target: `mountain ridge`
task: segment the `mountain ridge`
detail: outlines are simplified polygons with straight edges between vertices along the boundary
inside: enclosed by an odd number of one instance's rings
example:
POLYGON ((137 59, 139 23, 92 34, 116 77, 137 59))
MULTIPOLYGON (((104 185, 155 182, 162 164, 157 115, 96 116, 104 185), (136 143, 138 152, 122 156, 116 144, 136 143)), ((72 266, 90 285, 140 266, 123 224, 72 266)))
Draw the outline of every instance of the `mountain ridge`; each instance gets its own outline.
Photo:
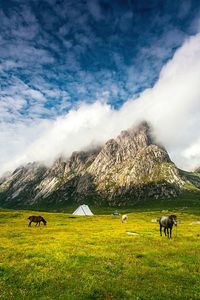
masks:
POLYGON ((127 130, 123 130, 117 138, 108 140, 103 146, 87 151, 79 151, 73 152, 70 158, 66 159, 62 157, 58 158, 49 168, 36 162, 27 164, 27 165, 16 169, 12 174, 0 180, 0 204, 3 206, 18 206, 26 204, 31 207, 40 203, 46 203, 46 205, 60 203, 67 206, 72 203, 90 202, 99 205, 106 205, 110 206, 119 205, 130 205, 137 201, 144 198, 175 197, 183 191, 191 188, 198 191, 200 187, 200 177, 188 173, 178 169, 171 160, 165 148, 157 143, 153 135, 151 126, 146 122, 142 122, 137 127, 127 130))

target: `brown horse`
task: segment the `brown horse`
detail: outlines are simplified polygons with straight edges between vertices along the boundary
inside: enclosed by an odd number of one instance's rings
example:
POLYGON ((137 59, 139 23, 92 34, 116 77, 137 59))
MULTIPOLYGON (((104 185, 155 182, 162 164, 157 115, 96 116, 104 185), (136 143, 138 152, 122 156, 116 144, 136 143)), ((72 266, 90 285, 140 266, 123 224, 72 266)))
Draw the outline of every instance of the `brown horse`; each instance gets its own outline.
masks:
POLYGON ((31 225, 31 223, 34 222, 36 223, 35 227, 36 226, 39 224, 40 227, 40 221, 41 223, 42 221, 45 226, 47 222, 46 221, 43 217, 39 216, 31 216, 27 219, 30 220, 29 225, 30 227, 31 225))

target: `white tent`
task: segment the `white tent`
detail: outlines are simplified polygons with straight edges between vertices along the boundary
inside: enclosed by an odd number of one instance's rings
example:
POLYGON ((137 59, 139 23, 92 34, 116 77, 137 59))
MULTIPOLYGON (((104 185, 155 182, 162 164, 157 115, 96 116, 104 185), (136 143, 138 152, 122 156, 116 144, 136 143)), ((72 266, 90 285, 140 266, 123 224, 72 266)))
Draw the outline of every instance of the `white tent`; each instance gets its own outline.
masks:
POLYGON ((93 216, 93 214, 88 206, 89 205, 82 204, 84 205, 79 206, 73 213, 73 215, 84 216, 93 216))

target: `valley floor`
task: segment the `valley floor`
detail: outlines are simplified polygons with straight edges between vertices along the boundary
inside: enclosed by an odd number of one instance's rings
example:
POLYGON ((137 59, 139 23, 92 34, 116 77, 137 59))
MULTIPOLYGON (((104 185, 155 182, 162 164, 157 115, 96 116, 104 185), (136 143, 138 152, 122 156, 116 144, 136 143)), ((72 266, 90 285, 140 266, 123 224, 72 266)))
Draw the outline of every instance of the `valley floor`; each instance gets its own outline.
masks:
POLYGON ((127 224, 122 224, 120 217, 114 217, 110 215, 96 215, 92 217, 83 217, 69 218, 69 214, 59 213, 1 210, 0 215, 0 224, 1 228, 0 247, 1 262, 0 269, 0 299, 8 300, 15 299, 59 299, 64 300, 71 299, 75 300, 84 299, 121 299, 142 300, 178 299, 183 300, 200 299, 200 258, 199 254, 200 224, 190 224, 200 220, 200 214, 180 210, 176 212, 179 222, 176 236, 176 228, 173 229, 173 238, 170 240, 159 235, 159 224, 151 221, 162 215, 162 211, 136 211, 128 214, 128 220, 127 224), (29 227, 27 218, 31 215, 42 215, 47 221, 47 226, 29 227), (139 235, 126 234, 127 232, 135 233, 139 235))

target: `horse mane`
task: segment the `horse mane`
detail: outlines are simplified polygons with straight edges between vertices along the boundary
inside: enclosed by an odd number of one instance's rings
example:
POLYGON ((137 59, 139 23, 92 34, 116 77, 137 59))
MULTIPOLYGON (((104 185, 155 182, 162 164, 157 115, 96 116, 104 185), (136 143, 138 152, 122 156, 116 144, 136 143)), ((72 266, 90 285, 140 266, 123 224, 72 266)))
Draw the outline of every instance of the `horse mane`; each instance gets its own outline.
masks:
POLYGON ((169 218, 172 219, 176 219, 178 217, 175 215, 170 215, 169 218))
POLYGON ((45 219, 42 217, 41 218, 44 224, 45 223, 46 224, 47 223, 45 219))

